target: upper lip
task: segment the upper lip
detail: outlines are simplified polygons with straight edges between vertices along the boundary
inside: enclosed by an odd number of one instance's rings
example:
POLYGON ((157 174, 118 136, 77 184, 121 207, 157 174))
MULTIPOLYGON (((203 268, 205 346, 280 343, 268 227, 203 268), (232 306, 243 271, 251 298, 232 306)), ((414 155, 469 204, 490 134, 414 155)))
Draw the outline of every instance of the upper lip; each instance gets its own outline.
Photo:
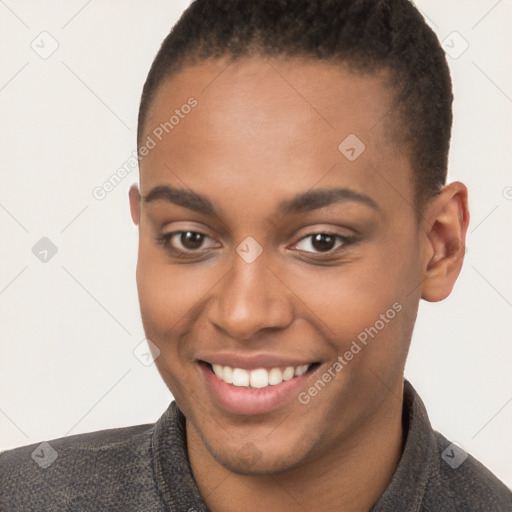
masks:
POLYGON ((303 358, 292 358, 284 356, 262 353, 248 354, 221 352, 204 355, 198 359, 211 364, 217 364, 221 366, 228 366, 234 368, 239 368, 249 370, 268 367, 295 367, 314 363, 318 360, 303 358))

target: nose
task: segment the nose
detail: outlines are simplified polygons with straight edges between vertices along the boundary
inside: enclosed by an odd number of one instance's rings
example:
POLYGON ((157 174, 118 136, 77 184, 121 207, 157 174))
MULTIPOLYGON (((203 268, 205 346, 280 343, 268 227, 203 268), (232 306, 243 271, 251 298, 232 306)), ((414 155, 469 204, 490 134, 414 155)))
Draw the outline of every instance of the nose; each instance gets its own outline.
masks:
POLYGON ((233 259, 233 265, 230 271, 215 288, 215 293, 210 302, 207 315, 209 321, 228 336, 238 340, 246 341, 257 337, 259 331, 266 329, 283 329, 290 325, 293 320, 292 293, 286 284, 277 276, 277 272, 269 267, 266 258, 262 255, 250 264, 245 261, 235 253, 233 259))

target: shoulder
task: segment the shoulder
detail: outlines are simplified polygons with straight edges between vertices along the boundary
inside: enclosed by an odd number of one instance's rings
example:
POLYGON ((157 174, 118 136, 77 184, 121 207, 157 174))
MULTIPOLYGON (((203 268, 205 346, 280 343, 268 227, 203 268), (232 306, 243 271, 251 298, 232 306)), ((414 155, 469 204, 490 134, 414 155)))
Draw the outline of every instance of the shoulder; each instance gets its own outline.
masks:
POLYGON ((444 509, 475 511, 485 510, 491 512, 507 512, 512 511, 512 491, 487 468, 480 462, 457 445, 448 441, 440 432, 435 432, 438 454, 437 471, 434 472, 429 480, 427 488, 427 501, 436 511, 442 504, 444 509))
POLYGON ((130 488, 130 492, 153 483, 151 459, 151 441, 154 428, 154 423, 134 426, 110 429, 58 438, 8 450, 0 453, 0 510, 7 510, 64 510, 73 502, 81 509, 79 504, 103 502, 122 492, 123 487, 130 488))
MULTIPOLYGON (((5 476, 5 472, 16 468, 20 470, 21 468, 30 469, 40 467, 49 467, 53 461, 59 458, 61 462, 77 462, 73 459, 94 455, 95 457, 103 452, 112 455, 138 451, 144 446, 150 437, 155 424, 145 424, 129 427, 108 429, 52 439, 0 452, 0 475, 5 476)), ((112 463, 116 459, 110 459, 112 463)))

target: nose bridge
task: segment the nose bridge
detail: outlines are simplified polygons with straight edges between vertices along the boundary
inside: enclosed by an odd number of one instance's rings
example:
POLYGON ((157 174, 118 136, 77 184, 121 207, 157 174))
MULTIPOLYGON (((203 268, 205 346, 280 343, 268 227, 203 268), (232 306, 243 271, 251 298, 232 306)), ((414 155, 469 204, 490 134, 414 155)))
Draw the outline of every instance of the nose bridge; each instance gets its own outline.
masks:
POLYGON ((254 249, 249 246, 249 251, 243 252, 248 247, 241 243, 233 257, 232 266, 230 271, 219 287, 208 310, 208 319, 235 339, 249 339, 259 330, 266 328, 282 328, 292 322, 292 307, 285 289, 286 287, 275 275, 268 265, 268 257, 260 253, 254 260, 254 252, 251 257, 246 257, 254 249))

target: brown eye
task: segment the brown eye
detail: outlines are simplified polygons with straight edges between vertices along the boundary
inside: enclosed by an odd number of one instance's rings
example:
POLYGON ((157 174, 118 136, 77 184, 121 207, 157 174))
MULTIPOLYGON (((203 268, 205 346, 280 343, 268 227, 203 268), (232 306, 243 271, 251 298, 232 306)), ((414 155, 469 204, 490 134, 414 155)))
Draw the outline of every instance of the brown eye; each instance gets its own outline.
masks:
POLYGON ((161 244, 167 251, 173 255, 177 255, 181 257, 190 256, 196 256, 205 252, 203 251, 209 247, 204 247, 206 239, 207 240, 211 238, 204 233, 192 231, 177 231, 165 234, 156 237, 156 241, 161 244))
POLYGON ((313 237, 311 244, 313 248, 321 252, 328 251, 332 249, 336 241, 336 237, 328 234, 319 233, 313 237))
POLYGON ((199 249, 203 242, 205 236, 204 234, 190 231, 186 231, 188 232, 183 232, 179 233, 179 240, 181 244, 184 248, 188 250, 192 250, 199 249))
POLYGON ((323 233, 313 233, 302 238, 296 245, 299 250, 305 252, 310 252, 314 254, 330 253, 341 247, 348 245, 353 241, 351 238, 335 234, 323 233))

